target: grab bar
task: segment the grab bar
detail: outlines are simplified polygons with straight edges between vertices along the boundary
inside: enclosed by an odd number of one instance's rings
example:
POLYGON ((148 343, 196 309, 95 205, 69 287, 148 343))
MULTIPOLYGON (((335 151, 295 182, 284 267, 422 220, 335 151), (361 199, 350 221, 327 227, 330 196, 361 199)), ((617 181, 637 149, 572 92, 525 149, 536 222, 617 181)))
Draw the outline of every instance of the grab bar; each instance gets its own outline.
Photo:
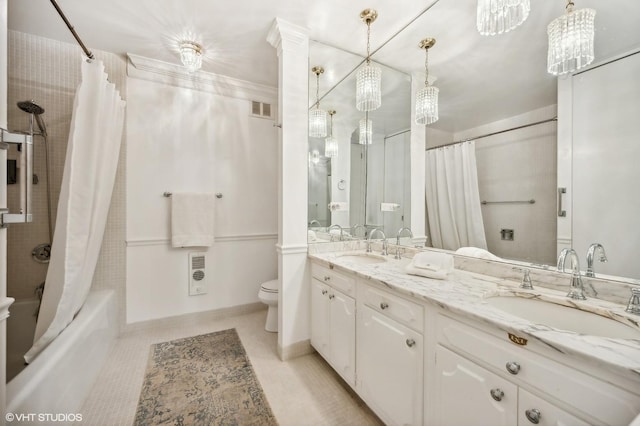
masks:
POLYGON ((482 206, 483 205, 492 204, 533 204, 536 202, 534 198, 529 200, 523 200, 503 201, 481 201, 482 206))
POLYGON ((563 198, 562 194, 566 194, 567 188, 565 187, 559 187, 558 190, 558 214, 557 212, 558 217, 566 217, 566 211, 562 207, 563 198))
POLYGON ((3 128, 0 128, 0 150, 7 150, 10 144, 14 144, 19 145, 20 157, 20 175, 19 179, 20 185, 20 213, 10 213, 8 208, 4 208, 0 209, 0 228, 5 228, 12 223, 27 223, 32 222, 32 195, 33 153, 33 137, 31 134, 19 133, 12 133, 3 128))
MULTIPOLYGON (((170 192, 164 192, 163 195, 164 197, 168 198, 172 196, 172 193, 170 192)), ((215 196, 219 199, 223 197, 223 194, 221 193, 216 193, 215 196)))

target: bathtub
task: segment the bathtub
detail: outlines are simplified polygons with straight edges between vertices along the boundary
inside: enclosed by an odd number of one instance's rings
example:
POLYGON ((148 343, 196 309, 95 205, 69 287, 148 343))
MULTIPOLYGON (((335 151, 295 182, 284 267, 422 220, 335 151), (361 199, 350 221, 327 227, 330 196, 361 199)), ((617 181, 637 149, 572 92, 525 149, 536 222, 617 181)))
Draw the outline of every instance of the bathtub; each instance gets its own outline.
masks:
MULTIPOLYGON (((71 324, 29 365, 7 384, 7 413, 78 413, 100 370, 107 358, 118 332, 115 294, 112 290, 90 292, 85 304, 71 324)), ((16 314, 22 313, 28 317, 29 309, 26 302, 24 307, 18 306, 16 314)), ((11 318, 14 314, 14 310, 10 308, 11 318)))
POLYGON ((35 314, 39 303, 38 299, 30 299, 15 301, 9 308, 10 317, 7 320, 7 354, 6 363, 7 380, 9 381, 19 373, 24 367, 24 360, 23 356, 32 346, 36 323, 36 319, 35 314))

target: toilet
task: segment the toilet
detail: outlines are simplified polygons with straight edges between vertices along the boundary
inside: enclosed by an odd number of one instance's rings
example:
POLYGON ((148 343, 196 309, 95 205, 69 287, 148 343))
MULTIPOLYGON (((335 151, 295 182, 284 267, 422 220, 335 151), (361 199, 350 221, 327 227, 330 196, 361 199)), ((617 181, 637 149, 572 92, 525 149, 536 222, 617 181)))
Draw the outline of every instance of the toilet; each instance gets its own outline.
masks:
POLYGON ((268 305, 268 312, 265 326, 265 330, 271 332, 278 332, 278 279, 265 282, 261 286, 258 295, 260 301, 268 305))

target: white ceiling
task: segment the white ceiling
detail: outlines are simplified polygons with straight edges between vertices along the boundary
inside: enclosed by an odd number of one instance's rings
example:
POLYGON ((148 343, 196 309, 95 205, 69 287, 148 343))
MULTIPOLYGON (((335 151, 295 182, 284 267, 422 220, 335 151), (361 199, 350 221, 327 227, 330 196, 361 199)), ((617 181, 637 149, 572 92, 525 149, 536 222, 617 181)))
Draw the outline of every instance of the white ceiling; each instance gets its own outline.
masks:
MULTIPOLYGON (((204 70, 271 86, 277 85, 277 64, 275 51, 265 40, 275 16, 310 29, 310 39, 323 43, 312 43, 311 65, 323 65, 327 71, 321 78, 321 95, 356 67, 365 51, 366 27, 359 19, 360 10, 374 7, 380 14, 372 26, 372 49, 375 50, 432 5, 430 9, 375 54, 374 59, 404 73, 423 70, 424 54, 416 45, 424 37, 434 37, 438 40, 430 55, 430 72, 437 76, 436 86, 440 89, 440 121, 433 126, 450 131, 458 131, 500 118, 555 103, 556 78, 546 73, 546 25, 564 11, 565 0, 532 0, 531 15, 522 26, 502 36, 482 37, 475 30, 475 0, 204 0, 57 0, 60 6, 89 48, 124 54, 128 52, 173 63, 179 63, 176 45, 181 39, 194 39, 205 46, 204 70)), ((640 46, 640 0, 576 0, 576 8, 589 7, 596 9, 596 62, 640 46)), ((50 3, 42 0, 14 0, 9 2, 9 29, 73 43, 73 38, 50 3)), ((352 89, 344 89, 328 95, 327 101, 344 102, 352 89)), ((390 123, 390 128, 404 127, 398 123, 390 123)), ((387 95, 388 103, 400 102, 387 95)), ((348 78, 342 85, 353 85, 348 78)))

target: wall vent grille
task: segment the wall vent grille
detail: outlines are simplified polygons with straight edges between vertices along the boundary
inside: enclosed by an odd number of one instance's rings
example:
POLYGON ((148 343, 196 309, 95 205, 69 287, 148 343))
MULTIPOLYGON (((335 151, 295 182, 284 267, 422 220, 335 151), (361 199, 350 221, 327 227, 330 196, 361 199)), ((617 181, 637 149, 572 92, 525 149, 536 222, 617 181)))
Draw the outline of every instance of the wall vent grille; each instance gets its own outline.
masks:
POLYGON ((272 111, 271 104, 267 103, 264 103, 256 101, 252 101, 251 110, 251 116, 259 118, 268 118, 268 119, 272 118, 272 111))

